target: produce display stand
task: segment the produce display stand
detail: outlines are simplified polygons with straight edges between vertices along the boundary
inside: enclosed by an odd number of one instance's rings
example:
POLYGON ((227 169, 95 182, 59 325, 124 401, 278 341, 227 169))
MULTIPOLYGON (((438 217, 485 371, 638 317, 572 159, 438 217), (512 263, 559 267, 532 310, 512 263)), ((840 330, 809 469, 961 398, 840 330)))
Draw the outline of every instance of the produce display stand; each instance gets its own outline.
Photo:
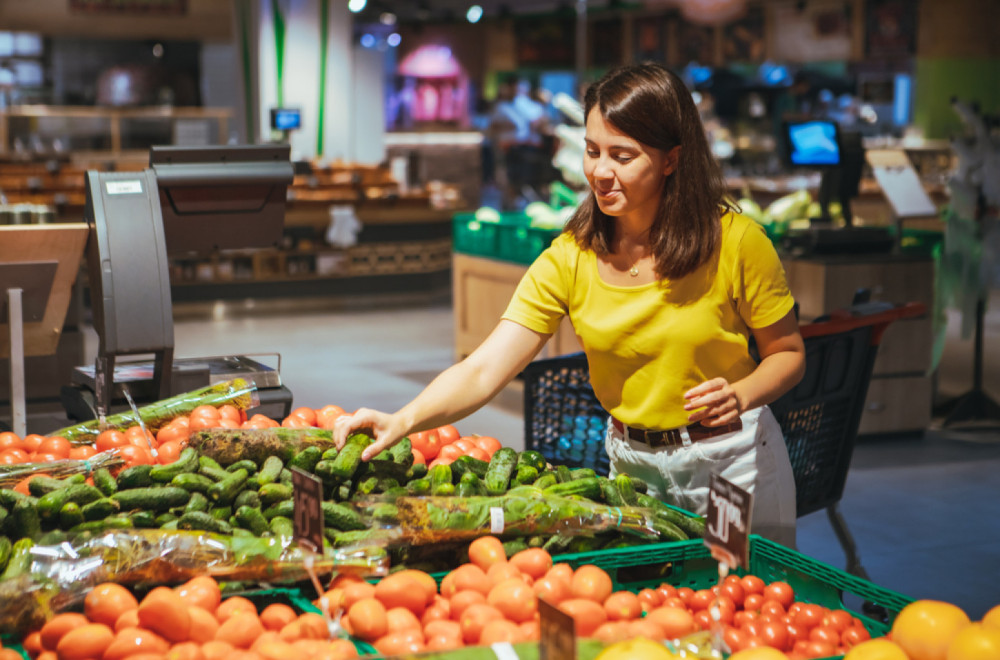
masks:
POLYGON ((81 223, 65 224, 14 226, 0 227, 0 291, 3 297, 0 301, 0 336, 6 341, 0 341, 0 358, 9 358, 10 366, 12 418, 12 429, 22 437, 26 432, 24 356, 53 355, 56 351, 69 305, 72 287, 77 275, 87 236, 87 226, 81 223))
MULTIPOLYGON (((770 406, 781 426, 787 445, 795 479, 797 513, 800 517, 824 508, 847 557, 847 566, 850 573, 868 578, 858 557, 856 545, 837 506, 842 496, 874 363, 883 333, 892 321, 924 315, 927 306, 917 303, 895 306, 886 304, 868 303, 854 306, 800 327, 806 349, 806 372, 802 381, 770 406)), ((525 448, 540 451, 548 460, 578 467, 589 467, 602 474, 608 473, 608 460, 603 443, 608 416, 597 400, 589 383, 589 366, 583 353, 534 361, 523 370, 524 388, 525 448)))

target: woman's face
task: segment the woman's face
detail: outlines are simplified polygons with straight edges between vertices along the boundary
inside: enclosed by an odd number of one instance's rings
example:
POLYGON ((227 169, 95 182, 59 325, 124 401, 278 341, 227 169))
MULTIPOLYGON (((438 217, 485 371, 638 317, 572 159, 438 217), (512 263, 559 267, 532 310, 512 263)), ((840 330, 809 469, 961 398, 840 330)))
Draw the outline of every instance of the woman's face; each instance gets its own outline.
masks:
POLYGON ((627 135, 606 121, 596 106, 587 116, 585 140, 584 172, 601 211, 612 217, 634 216, 647 222, 652 222, 659 204, 666 176, 674 171, 677 149, 666 152, 641 143, 627 135))

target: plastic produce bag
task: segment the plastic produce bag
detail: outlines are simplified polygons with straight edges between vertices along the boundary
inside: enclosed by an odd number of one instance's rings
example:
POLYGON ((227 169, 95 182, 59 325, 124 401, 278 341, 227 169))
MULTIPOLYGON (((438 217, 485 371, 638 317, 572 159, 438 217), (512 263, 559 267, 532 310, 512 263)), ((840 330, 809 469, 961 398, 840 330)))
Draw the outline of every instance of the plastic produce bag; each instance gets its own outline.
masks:
POLYGON ((400 542, 415 545, 471 539, 488 534, 518 536, 555 534, 572 535, 587 535, 610 531, 618 531, 634 536, 655 539, 661 535, 657 527, 663 523, 656 519, 651 509, 636 507, 613 507, 581 499, 556 496, 543 496, 540 491, 537 495, 513 495, 464 497, 399 497, 394 502, 397 512, 398 538, 400 542))
POLYGON ((44 474, 49 476, 63 478, 78 474, 88 475, 100 468, 112 468, 124 465, 124 460, 117 449, 98 453, 85 460, 63 459, 46 462, 0 465, 0 488, 12 488, 24 479, 33 475, 44 474))
MULTIPOLYGON (((239 378, 201 388, 138 408, 139 416, 147 429, 154 433, 177 416, 188 414, 201 405, 220 406, 226 404, 232 405, 241 410, 245 410, 260 405, 255 383, 245 379, 239 378)), ((107 416, 102 427, 100 420, 91 420, 52 432, 49 436, 62 436, 74 444, 88 444, 93 442, 102 430, 111 429, 123 429, 139 423, 133 411, 126 411, 118 414, 107 416)))
POLYGON ((385 550, 370 544, 327 550, 321 556, 302 549, 289 537, 235 537, 192 531, 140 530, 115 530, 98 535, 69 535, 56 532, 47 536, 42 544, 22 546, 10 560, 23 568, 0 581, 0 633, 20 634, 38 627, 54 614, 80 603, 94 586, 108 581, 129 585, 158 585, 184 582, 194 577, 207 575, 220 579, 240 581, 293 582, 309 578, 307 563, 318 576, 335 572, 371 576, 387 575, 389 565, 385 550))

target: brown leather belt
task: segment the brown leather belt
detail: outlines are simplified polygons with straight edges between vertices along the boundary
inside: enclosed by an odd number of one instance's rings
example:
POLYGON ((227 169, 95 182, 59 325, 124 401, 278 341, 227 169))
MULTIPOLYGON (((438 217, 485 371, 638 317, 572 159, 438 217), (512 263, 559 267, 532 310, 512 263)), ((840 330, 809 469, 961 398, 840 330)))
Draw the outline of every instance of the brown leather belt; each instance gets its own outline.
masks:
MULTIPOLYGON (((682 429, 678 428, 661 431, 641 429, 627 426, 612 416, 611 420, 614 427, 623 434, 625 438, 647 445, 652 448, 683 445, 682 429)), ((699 424, 693 424, 685 427, 692 443, 694 442, 742 430, 742 421, 738 420, 724 426, 710 427, 699 424)))

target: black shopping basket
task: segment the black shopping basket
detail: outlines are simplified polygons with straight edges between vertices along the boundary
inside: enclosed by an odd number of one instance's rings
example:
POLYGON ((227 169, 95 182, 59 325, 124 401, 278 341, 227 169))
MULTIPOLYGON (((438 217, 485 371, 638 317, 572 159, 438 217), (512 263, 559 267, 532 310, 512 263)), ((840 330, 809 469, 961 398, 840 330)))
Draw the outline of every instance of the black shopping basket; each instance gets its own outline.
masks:
MULTIPOLYGON (((806 371, 802 382, 770 405, 782 429, 788 449, 796 485, 797 513, 800 517, 824 508, 847 557, 848 571, 866 578, 853 540, 836 506, 842 496, 877 352, 884 330, 895 320, 920 316, 926 312, 926 306, 917 302, 898 306, 881 303, 863 303, 838 311, 818 321, 800 326, 806 349, 806 371)), ((608 458, 604 449, 604 433, 608 417, 590 387, 587 359, 582 353, 531 362, 524 371, 525 448, 540 451, 551 463, 593 468, 598 474, 608 474, 608 458)))

